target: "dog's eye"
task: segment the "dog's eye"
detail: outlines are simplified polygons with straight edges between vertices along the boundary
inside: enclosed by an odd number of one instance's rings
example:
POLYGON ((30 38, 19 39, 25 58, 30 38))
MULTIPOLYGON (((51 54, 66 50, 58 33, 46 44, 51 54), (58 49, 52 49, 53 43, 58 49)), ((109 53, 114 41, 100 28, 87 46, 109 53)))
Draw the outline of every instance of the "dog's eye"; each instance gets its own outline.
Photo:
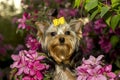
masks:
POLYGON ((65 34, 66 35, 70 35, 70 31, 66 31, 65 34))
POLYGON ((54 36, 58 33, 54 32, 49 33, 52 35, 50 36, 54 36))

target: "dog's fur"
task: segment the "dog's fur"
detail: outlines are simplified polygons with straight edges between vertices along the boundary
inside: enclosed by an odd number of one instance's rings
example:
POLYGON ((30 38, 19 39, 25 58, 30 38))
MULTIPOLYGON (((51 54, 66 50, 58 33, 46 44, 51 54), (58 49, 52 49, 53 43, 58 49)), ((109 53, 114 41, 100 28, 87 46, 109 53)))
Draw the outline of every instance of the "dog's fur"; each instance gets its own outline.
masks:
POLYGON ((82 26, 86 23, 81 19, 77 20, 73 20, 69 22, 70 23, 64 22, 66 23, 58 26, 57 27, 52 24, 51 24, 44 22, 36 22, 36 23, 38 30, 37 36, 40 38, 40 41, 42 45, 43 50, 48 54, 48 57, 52 58, 53 62, 55 62, 55 70, 53 74, 53 79, 51 80, 76 80, 76 76, 74 72, 75 71, 71 69, 76 66, 78 60, 82 59, 80 58, 81 54, 79 46, 81 38, 82 38, 82 26))

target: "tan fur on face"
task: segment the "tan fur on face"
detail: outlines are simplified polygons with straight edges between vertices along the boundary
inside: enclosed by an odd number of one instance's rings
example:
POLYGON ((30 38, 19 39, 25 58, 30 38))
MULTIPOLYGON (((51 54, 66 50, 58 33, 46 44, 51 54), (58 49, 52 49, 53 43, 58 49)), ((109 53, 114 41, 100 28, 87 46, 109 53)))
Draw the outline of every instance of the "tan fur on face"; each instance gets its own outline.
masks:
POLYGON ((61 63, 62 62, 66 64, 69 62, 69 58, 70 58, 72 54, 75 49, 76 43, 77 42, 75 33, 72 31, 70 29, 69 25, 65 25, 63 26, 57 27, 51 26, 48 30, 46 34, 44 45, 45 46, 44 49, 45 47, 48 51, 50 55, 51 56, 52 56, 54 60, 58 63, 61 63), (61 37, 65 39, 65 42, 62 44, 60 43, 59 38, 61 38, 61 37), (50 33, 52 32, 56 32, 56 36, 51 36, 50 33), (70 35, 65 35, 65 32, 69 30, 70 31, 70 35))
POLYGON ((48 45, 47 46, 49 53, 50 51, 50 55, 54 58, 56 62, 60 63, 61 62, 66 62, 64 63, 68 62, 68 61, 71 56, 73 52, 75 47, 75 43, 73 42, 76 42, 76 38, 75 40, 74 38, 71 34, 71 36, 60 35, 58 36, 57 36, 53 38, 48 38, 47 36, 46 41, 46 42, 50 42, 46 44, 48 45), (65 38, 65 43, 64 44, 60 44, 59 39, 61 37, 65 38))

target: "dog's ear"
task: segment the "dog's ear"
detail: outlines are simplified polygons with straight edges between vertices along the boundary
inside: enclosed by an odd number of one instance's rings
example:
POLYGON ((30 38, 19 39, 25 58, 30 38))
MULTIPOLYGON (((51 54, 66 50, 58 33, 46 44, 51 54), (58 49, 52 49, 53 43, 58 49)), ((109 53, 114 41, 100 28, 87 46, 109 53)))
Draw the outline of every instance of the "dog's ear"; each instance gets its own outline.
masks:
POLYGON ((37 37, 43 40, 44 35, 45 37, 45 32, 49 26, 49 23, 47 22, 35 22, 35 24, 37 28, 37 37))
POLYGON ((70 27, 73 28, 71 29, 75 31, 79 39, 83 38, 82 37, 82 29, 85 24, 89 22, 89 19, 87 18, 81 18, 77 20, 71 20, 69 24, 70 24, 70 27))

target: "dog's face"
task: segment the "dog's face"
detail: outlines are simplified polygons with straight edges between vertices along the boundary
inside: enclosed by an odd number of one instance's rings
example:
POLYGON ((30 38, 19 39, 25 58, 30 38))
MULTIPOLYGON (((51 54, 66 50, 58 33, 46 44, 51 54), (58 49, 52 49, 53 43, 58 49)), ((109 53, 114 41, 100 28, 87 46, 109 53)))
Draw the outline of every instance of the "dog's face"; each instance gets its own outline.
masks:
POLYGON ((38 35, 40 39, 40 41, 44 50, 48 51, 49 54, 58 64, 61 63, 61 62, 66 64, 69 63, 69 60, 71 56, 75 50, 76 49, 78 48, 79 42, 79 41, 82 37, 82 33, 81 28, 83 24, 82 25, 82 21, 78 20, 79 21, 74 20, 76 21, 71 21, 69 24, 67 23, 57 26, 55 26, 52 24, 48 25, 50 24, 42 23, 38 22, 36 23, 38 27, 38 35))

